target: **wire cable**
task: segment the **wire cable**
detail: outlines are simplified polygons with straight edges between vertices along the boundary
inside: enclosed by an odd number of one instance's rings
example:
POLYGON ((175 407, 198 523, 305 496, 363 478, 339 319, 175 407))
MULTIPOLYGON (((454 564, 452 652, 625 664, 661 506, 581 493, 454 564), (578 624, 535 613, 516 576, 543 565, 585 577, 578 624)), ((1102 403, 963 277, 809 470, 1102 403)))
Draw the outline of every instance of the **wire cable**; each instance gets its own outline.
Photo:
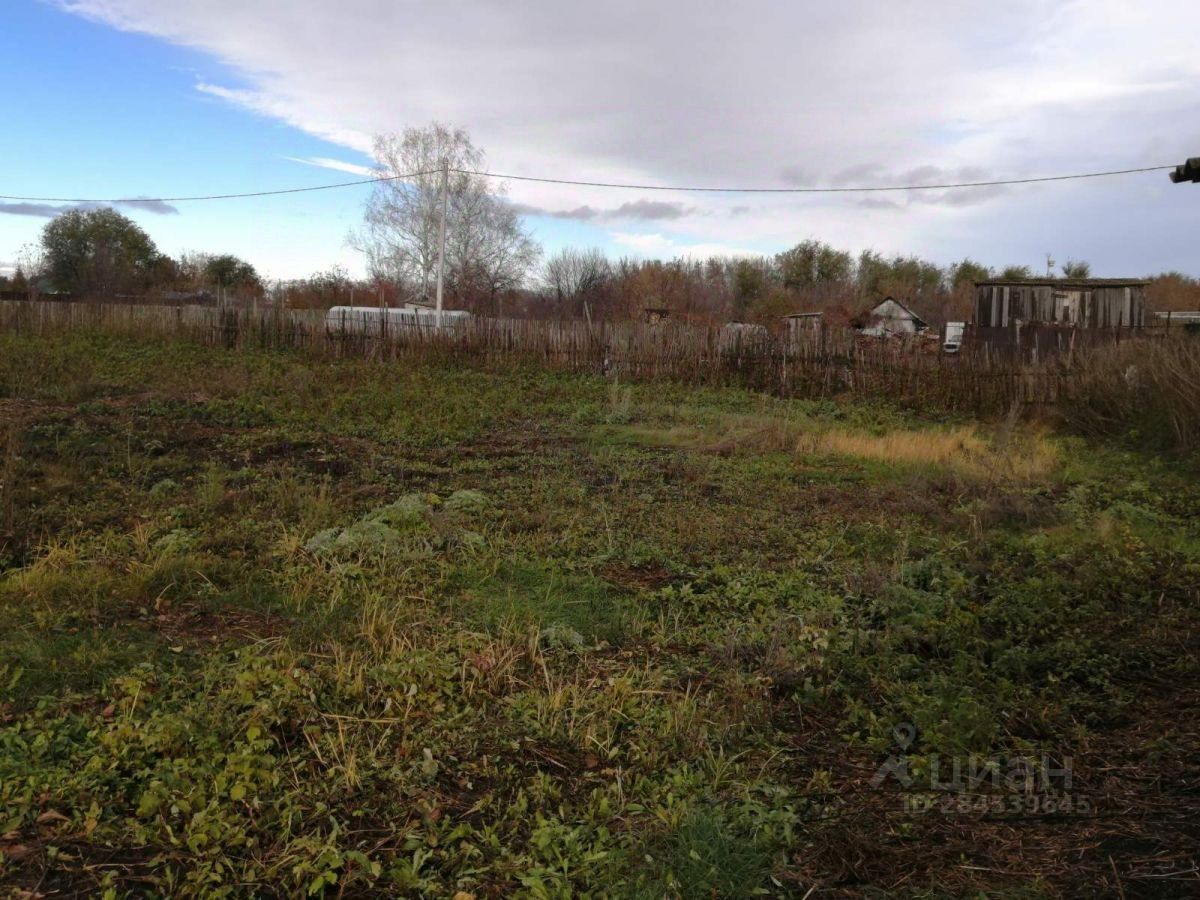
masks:
MULTIPOLYGON (((1039 177, 933 184, 833 187, 729 187, 679 186, 575 180, 456 169, 449 170, 456 174, 517 181, 588 187, 651 191, 722 193, 805 194, 865 193, 942 190, 1016 185, 1107 177, 1176 169, 1175 165, 1167 165, 1039 177)), ((396 181, 437 174, 440 169, 312 186, 240 193, 169 197, 133 197, 114 199, 43 197, 0 195, 0 200, 30 202, 135 204, 140 203, 167 203, 222 200, 274 196, 328 190, 396 181)))
POLYGON ((464 170, 455 170, 459 173, 500 179, 590 187, 689 192, 802 194, 829 193, 888 192, 923 190, 938 190, 1024 184, 1105 177, 1174 169, 1175 165, 1169 165, 1040 177, 952 183, 878 186, 826 187, 721 187, 679 186, 581 181, 464 170))
POLYGON ((90 203, 130 204, 161 202, 165 203, 218 200, 261 197, 327 190, 402 180, 440 173, 441 169, 388 176, 380 176, 364 179, 313 186, 251 192, 196 196, 164 197, 133 197, 114 199, 39 197, 0 195, 0 200, 33 202, 90 203))

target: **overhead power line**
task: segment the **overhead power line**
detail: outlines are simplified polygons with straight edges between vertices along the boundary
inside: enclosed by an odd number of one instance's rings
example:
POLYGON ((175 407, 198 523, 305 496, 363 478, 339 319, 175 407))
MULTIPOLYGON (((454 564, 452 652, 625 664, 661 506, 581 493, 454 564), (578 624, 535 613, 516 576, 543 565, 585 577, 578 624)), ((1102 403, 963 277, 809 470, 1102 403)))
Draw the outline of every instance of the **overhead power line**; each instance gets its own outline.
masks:
MULTIPOLYGON (((961 189, 1065 181, 1174 170, 1174 164, 1103 171, 1023 178, 929 184, 831 187, 734 187, 680 186, 592 181, 530 176, 457 169, 450 169, 453 173, 506 180, 585 187, 656 191, 721 193, 806 194, 868 193, 961 189)), ((132 197, 113 199, 0 195, 0 200, 31 202, 131 204, 160 202, 165 203, 224 200, 273 196, 328 190, 402 180, 441 173, 435 170, 369 178, 323 185, 239 193, 167 197, 132 197)))
POLYGON ((799 194, 885 192, 925 190, 938 190, 1024 184, 1094 178, 1160 171, 1177 168, 1173 165, 1145 167, 1084 173, 1012 179, 931 184, 833 187, 728 187, 674 186, 570 180, 475 171, 454 170, 468 174, 500 179, 591 187, 690 192, 799 194))
POLYGON ((165 203, 218 200, 261 197, 327 190, 416 178, 426 175, 441 174, 441 169, 387 176, 380 176, 357 180, 313 186, 240 193, 192 196, 164 197, 147 197, 143 196, 111 199, 54 197, 37 197, 0 195, 0 200, 31 202, 90 203, 128 204, 161 202, 165 203))

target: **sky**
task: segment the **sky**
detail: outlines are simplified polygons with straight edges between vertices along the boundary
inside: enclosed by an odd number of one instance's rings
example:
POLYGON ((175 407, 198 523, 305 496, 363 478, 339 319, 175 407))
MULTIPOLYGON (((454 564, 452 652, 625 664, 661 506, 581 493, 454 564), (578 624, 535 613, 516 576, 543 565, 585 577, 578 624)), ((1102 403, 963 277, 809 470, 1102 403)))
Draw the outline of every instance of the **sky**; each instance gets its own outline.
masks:
MULTIPOLYGON (((982 3, 974 0, 846 0, 842 2, 669 0, 583 4, 549 0, 446 0, 4 0, 0 58, 5 114, 0 140, 0 195, 64 198, 164 197, 305 187, 352 179, 370 166, 371 135, 439 121, 467 128, 493 173, 670 186, 834 187, 1007 179, 1174 164, 1200 154, 1200 37, 1191 3, 1177 0, 982 3)), ((1200 277, 1200 185, 1173 185, 1162 172, 1035 185, 879 194, 778 195, 693 193, 501 182, 545 249, 599 247, 612 255, 661 257, 777 252, 810 237, 853 251, 914 254, 945 264, 968 257, 992 266, 1086 259, 1100 277, 1136 276, 1172 269, 1200 277)), ((270 198, 124 205, 164 252, 231 252, 250 260, 269 278, 295 278, 339 264, 359 275, 365 262, 347 243, 370 189, 356 187, 270 198)), ((0 271, 11 267, 65 202, 0 200, 0 271)))

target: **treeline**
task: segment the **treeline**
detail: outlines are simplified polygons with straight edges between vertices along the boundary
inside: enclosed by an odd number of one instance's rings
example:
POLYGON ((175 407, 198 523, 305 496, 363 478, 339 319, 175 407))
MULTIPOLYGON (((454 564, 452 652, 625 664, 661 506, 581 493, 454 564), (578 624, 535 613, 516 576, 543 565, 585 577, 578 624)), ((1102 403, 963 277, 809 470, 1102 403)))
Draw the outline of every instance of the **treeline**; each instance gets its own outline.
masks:
MULTIPOLYGON (((641 318, 650 310, 667 310, 672 318, 701 323, 742 322, 777 323, 782 315, 820 311, 832 325, 859 325, 866 310, 885 297, 896 297, 932 324, 972 318, 972 282, 992 277, 1029 278, 1035 273, 1019 265, 996 271, 968 258, 946 267, 915 256, 886 256, 871 250, 855 255, 817 240, 806 240, 775 256, 661 260, 610 259, 600 250, 562 250, 545 259, 523 248, 521 265, 502 279, 482 277, 459 256, 446 282, 446 307, 487 315, 533 318, 573 318, 617 321, 641 318)), ((46 225, 38 249, 27 253, 14 275, 0 278, 0 290, 9 295, 67 294, 83 298, 157 297, 182 302, 263 302, 285 308, 327 308, 337 305, 399 305, 432 300, 432 277, 391 277, 386 267, 375 267, 373 278, 356 279, 337 267, 297 280, 265 283, 252 264, 231 254, 185 253, 175 259, 158 251, 151 237, 131 220, 110 208, 65 211, 46 225)), ((1149 278, 1148 303, 1152 310, 1200 309, 1200 281, 1177 272, 1149 278)), ((1067 262, 1055 274, 1063 277, 1088 278, 1091 266, 1083 262, 1067 262)))
POLYGON ((12 276, 0 278, 0 290, 28 293, 31 297, 46 294, 64 294, 82 298, 97 297, 106 298, 141 297, 150 294, 175 294, 194 297, 219 296, 227 291, 245 298, 262 297, 265 288, 254 265, 231 254, 185 253, 176 258, 160 252, 151 237, 131 219, 108 207, 67 210, 45 225, 38 247, 27 249, 12 276))
MULTIPOLYGON (((776 256, 670 260, 610 259, 600 250, 562 250, 550 257, 519 286, 502 292, 464 290, 461 284, 447 284, 447 306, 480 314, 549 319, 571 318, 616 321, 642 318, 652 310, 667 310, 672 318, 707 324, 741 321, 769 324, 796 312, 821 312, 831 325, 861 325, 865 311, 888 295, 900 299, 932 324, 972 318, 974 281, 992 278, 1029 278, 1035 275, 1027 266, 1013 266, 996 270, 969 259, 945 267, 912 255, 887 257, 871 250, 855 255, 815 240, 807 240, 776 256)), ((326 308, 336 305, 399 305, 405 302, 427 302, 429 296, 384 280, 355 280, 338 267, 307 278, 274 285, 267 290, 268 298, 290 308, 326 308)), ((1153 310, 1200 309, 1200 280, 1178 273, 1168 273, 1149 278, 1148 303, 1153 310)), ((1091 272, 1086 262, 1068 262, 1055 273, 1058 277, 1087 278, 1091 272)))
POLYGON ((822 312, 833 323, 851 324, 865 309, 889 295, 905 301, 933 323, 968 315, 973 280, 988 277, 989 269, 969 259, 946 268, 916 257, 887 257, 869 250, 856 256, 815 240, 808 240, 772 257, 720 257, 666 261, 623 259, 610 262, 600 250, 564 250, 547 260, 540 275, 538 289, 524 301, 530 314, 543 315, 564 311, 574 316, 610 319, 636 318, 648 309, 667 309, 673 317, 706 322, 736 321, 766 323, 796 312, 822 312))
MULTIPOLYGON (((945 267, 915 256, 886 256, 870 250, 854 255, 816 240, 807 240, 773 257, 682 259, 667 262, 624 259, 609 261, 600 250, 582 251, 564 250, 545 262, 537 290, 525 299, 525 308, 535 315, 550 315, 565 311, 575 316, 595 315, 610 319, 635 318, 648 308, 666 308, 675 316, 710 322, 740 321, 766 323, 796 312, 822 312, 831 324, 860 325, 868 308, 889 296, 899 299, 932 324, 971 319, 973 308, 973 282, 990 278, 1023 279, 1037 275, 1027 265, 992 269, 968 258, 945 267)), ((1173 271, 1148 278, 1148 304, 1152 310, 1200 309, 1200 280, 1173 271)), ((1087 262, 1069 261, 1052 275, 1059 278, 1089 278, 1092 270, 1087 262)))

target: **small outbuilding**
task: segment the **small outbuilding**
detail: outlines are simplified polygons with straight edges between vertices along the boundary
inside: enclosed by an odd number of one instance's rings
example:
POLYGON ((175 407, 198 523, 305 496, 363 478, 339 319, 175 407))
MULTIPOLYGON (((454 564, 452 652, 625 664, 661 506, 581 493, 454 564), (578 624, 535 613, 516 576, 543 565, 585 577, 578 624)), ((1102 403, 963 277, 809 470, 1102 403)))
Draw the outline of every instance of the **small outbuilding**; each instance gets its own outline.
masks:
POLYGON ((807 335, 820 333, 823 320, 823 312, 801 312, 787 315, 783 317, 789 337, 796 338, 807 335))
POLYGON ((988 280, 975 283, 975 325, 980 328, 1006 328, 1012 325, 1053 325, 1094 329, 1144 326, 1146 281, 1130 279, 1032 279, 988 280))
POLYGON ((865 325, 859 332, 866 336, 880 337, 910 335, 922 333, 928 329, 927 323, 912 310, 898 300, 889 296, 865 314, 865 325))

